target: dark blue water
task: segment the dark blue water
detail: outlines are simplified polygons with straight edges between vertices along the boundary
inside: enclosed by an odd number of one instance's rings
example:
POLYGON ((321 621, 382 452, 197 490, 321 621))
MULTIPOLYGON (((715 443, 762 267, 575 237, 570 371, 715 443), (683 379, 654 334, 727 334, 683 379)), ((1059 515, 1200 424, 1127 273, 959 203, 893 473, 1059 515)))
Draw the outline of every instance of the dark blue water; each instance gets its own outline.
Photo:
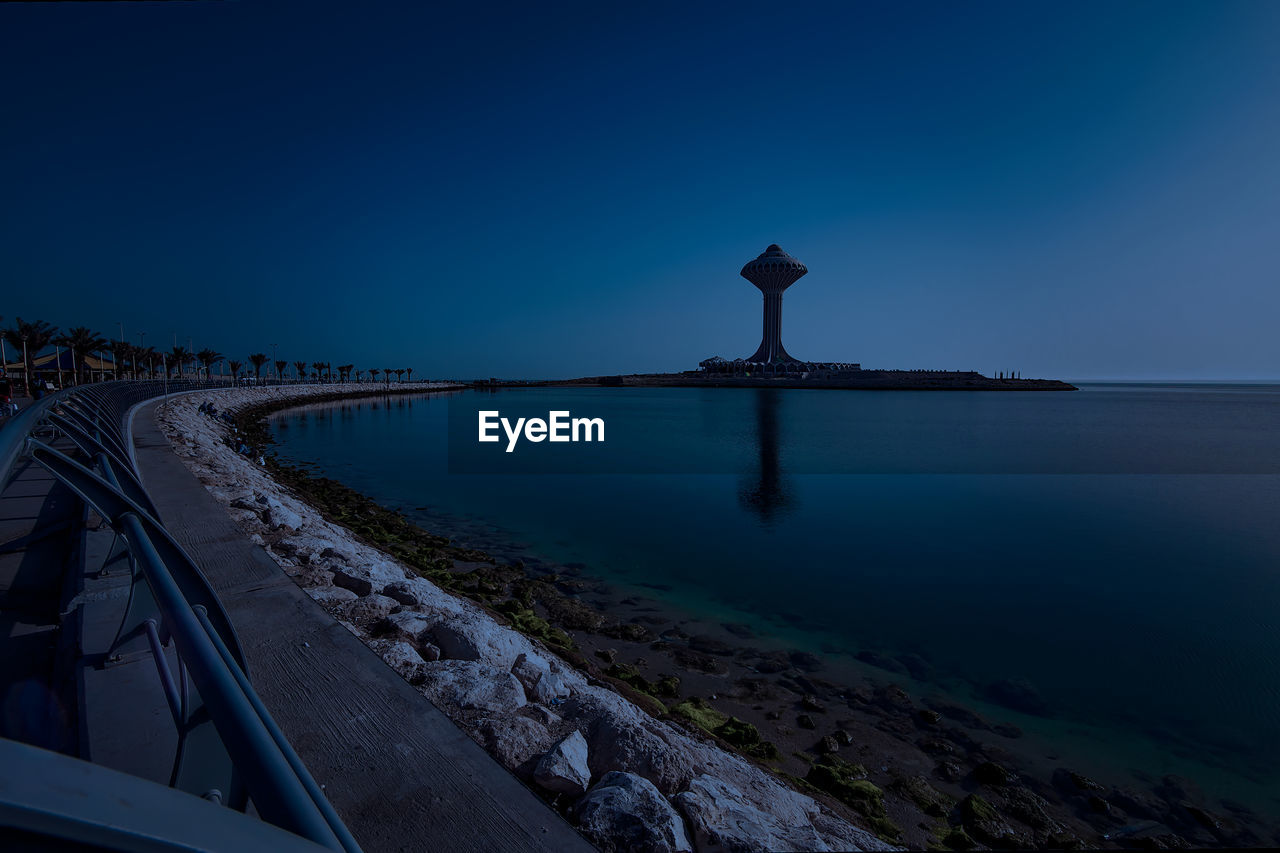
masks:
MULTIPOLYGON (((922 656, 933 669, 920 689, 944 691, 1025 728, 1035 742, 1106 778, 1130 771, 1186 773, 1215 791, 1277 811, 1280 759, 1280 523, 1280 385, 1087 385, 1075 393, 840 392, 660 389, 545 389, 337 404, 278 415, 273 429, 286 457, 306 461, 368 495, 486 546, 505 541, 551 561, 585 564, 591 574, 620 583, 657 585, 668 602, 715 619, 750 622, 795 646, 922 656), (726 473, 449 475, 448 412, 466 406, 514 410, 530 405, 604 417, 611 431, 655 471, 722 471, 726 473), (1043 700, 1048 717, 1017 714, 990 702, 986 687, 1005 678, 1027 682, 1043 700)), ((613 455, 608 471, 636 470, 613 455)))

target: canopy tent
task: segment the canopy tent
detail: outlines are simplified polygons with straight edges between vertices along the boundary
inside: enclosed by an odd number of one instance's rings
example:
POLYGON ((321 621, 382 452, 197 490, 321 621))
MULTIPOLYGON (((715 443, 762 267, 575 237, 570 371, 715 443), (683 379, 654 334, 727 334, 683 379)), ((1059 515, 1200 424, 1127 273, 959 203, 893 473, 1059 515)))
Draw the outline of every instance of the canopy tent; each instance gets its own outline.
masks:
MULTIPOLYGON (((68 372, 75 370, 75 362, 71 350, 63 348, 58 351, 34 358, 32 363, 34 371, 55 371, 60 370, 68 372)), ((91 353, 85 356, 82 360, 85 367, 89 370, 95 372, 115 372, 115 366, 113 361, 91 353)))

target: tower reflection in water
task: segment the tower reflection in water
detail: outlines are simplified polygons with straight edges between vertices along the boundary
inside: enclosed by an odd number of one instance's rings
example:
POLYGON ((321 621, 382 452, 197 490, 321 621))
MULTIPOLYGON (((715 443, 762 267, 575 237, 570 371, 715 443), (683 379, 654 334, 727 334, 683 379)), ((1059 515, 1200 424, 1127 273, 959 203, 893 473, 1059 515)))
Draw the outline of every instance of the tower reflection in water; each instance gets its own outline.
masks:
POLYGON ((788 491, 781 467, 781 439, 779 423, 785 392, 775 389, 758 389, 753 392, 755 396, 756 431, 755 435, 758 463, 754 478, 745 480, 739 490, 739 501, 743 507, 757 515, 764 524, 769 525, 781 519, 794 508, 794 500, 788 491))

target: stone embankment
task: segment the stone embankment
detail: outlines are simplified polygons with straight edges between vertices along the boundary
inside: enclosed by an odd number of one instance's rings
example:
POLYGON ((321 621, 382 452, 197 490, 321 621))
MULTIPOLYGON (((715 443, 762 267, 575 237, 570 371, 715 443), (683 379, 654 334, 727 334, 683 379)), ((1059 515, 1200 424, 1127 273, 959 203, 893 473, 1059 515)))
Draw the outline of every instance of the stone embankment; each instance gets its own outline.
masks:
POLYGON ((258 461, 239 452, 233 425, 197 410, 208 401, 220 410, 328 395, 345 389, 331 386, 223 390, 177 398, 157 410, 157 418, 181 458, 246 531, 313 598, 513 773, 540 789, 602 850, 657 851, 878 850, 894 848, 742 757, 665 720, 657 719, 614 691, 592 681, 536 641, 502 625, 475 603, 448 593, 384 553, 361 542, 276 482, 258 461))

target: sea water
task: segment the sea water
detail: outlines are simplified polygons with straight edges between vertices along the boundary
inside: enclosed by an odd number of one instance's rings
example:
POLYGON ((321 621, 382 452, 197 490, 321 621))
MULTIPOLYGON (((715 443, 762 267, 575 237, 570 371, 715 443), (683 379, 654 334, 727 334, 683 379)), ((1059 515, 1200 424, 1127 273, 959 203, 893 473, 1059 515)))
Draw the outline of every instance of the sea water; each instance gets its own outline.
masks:
POLYGON ((470 545, 571 565, 713 619, 740 621, 827 656, 867 653, 928 663, 916 687, 946 694, 1018 724, 1073 765, 1119 781, 1126 772, 1183 772, 1217 795, 1241 799, 1272 815, 1280 813, 1280 631, 1280 386, 1256 384, 1115 384, 1083 384, 1077 392, 888 392, 728 389, 541 388, 340 402, 281 413, 271 421, 280 452, 470 545), (576 455, 509 474, 474 456, 475 411, 523 409, 579 411, 608 423, 610 454, 586 461, 576 455), (1012 680, 1030 688, 1040 707, 1001 708, 991 686, 1012 680))

